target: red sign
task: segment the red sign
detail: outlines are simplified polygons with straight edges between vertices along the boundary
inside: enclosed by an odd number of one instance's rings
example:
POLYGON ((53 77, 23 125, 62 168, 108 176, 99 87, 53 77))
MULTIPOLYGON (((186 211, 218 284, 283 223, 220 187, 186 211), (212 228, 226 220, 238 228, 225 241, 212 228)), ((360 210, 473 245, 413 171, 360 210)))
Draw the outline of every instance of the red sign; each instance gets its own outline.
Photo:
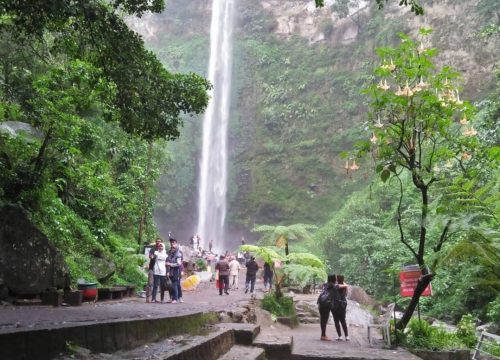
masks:
MULTIPOLYGON (((421 276, 421 270, 411 270, 409 271, 400 271, 400 295, 403 297, 412 297, 413 295, 419 279, 421 276)), ((421 295, 422 296, 431 296, 432 292, 431 283, 425 289, 421 295)))

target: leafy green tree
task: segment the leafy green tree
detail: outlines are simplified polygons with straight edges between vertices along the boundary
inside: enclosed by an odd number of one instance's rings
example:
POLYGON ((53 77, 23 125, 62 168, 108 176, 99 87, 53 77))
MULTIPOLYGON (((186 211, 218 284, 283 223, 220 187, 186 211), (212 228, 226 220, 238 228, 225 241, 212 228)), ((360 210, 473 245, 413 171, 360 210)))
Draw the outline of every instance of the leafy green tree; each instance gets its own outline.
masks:
POLYGON ((297 241, 302 240, 308 242, 312 242, 312 236, 309 230, 317 229, 318 226, 306 224, 296 224, 288 226, 278 225, 274 226, 270 225, 258 225, 253 228, 252 232, 263 232, 264 234, 261 240, 261 244, 268 245, 272 244, 285 249, 285 255, 289 256, 289 240, 295 240, 297 241))
POLYGON ((241 251, 247 251, 254 254, 265 262, 271 264, 274 276, 274 283, 276 295, 279 298, 283 296, 281 289, 285 278, 291 279, 290 281, 298 283, 302 285, 309 284, 318 279, 326 279, 327 276, 324 263, 319 258, 312 254, 308 253, 291 253, 286 256, 279 255, 272 247, 265 246, 244 245, 240 246, 241 251), (275 266, 276 262, 280 263, 280 267, 275 266))
MULTIPOLYGON (((417 0, 398 0, 400 6, 404 5, 405 6, 410 6, 410 10, 417 15, 424 15, 424 10, 417 0)), ((353 1, 351 0, 337 0, 336 6, 340 2, 342 6, 347 8, 353 1)), ((374 0, 379 9, 383 8, 386 2, 390 0, 374 0)), ((315 0, 316 7, 324 7, 324 0, 315 0)))
POLYGON ((430 221, 430 204, 433 186, 437 182, 449 181, 445 170, 456 162, 466 169, 478 143, 477 131, 470 122, 475 110, 473 106, 460 98, 457 83, 459 74, 447 67, 437 71, 431 59, 437 54, 435 49, 426 48, 424 39, 431 31, 421 30, 422 41, 418 43, 401 33, 401 44, 395 48, 383 48, 376 50, 383 63, 375 69, 375 74, 380 80, 366 89, 372 100, 370 107, 370 122, 371 139, 357 144, 358 154, 371 153, 381 180, 386 181, 392 177, 399 183, 400 197, 396 220, 401 243, 412 255, 422 272, 412 298, 397 326, 400 330, 405 328, 415 309, 422 293, 435 275, 434 270, 429 268, 426 258, 433 252, 439 252, 448 238, 452 220, 447 219, 441 224, 435 224, 441 229, 429 239, 430 221), (414 189, 420 194, 420 211, 415 221, 406 223, 401 207, 405 194, 414 189), (405 172, 411 176, 413 189, 404 187, 400 177, 405 172))
POLYGON ((116 86, 116 94, 112 104, 115 111, 107 114, 107 120, 118 120, 125 131, 152 140, 160 138, 171 140, 179 136, 178 128, 182 123, 181 114, 200 113, 207 107, 210 85, 207 80, 195 74, 170 74, 153 54, 144 48, 144 44, 139 35, 129 29, 115 9, 124 10, 130 14, 140 15, 147 10, 160 11, 163 7, 163 2, 158 0, 151 3, 147 1, 118 0, 111 3, 112 7, 101 0, 69 2, 61 1, 54 2, 36 1, 28 3, 20 2, 0 2, 0 13, 12 21, 0 23, 0 29, 11 33, 13 37, 21 41, 32 39, 42 40, 47 33, 51 33, 52 41, 45 48, 42 54, 46 61, 58 55, 63 55, 68 58, 84 60, 100 70, 105 79, 116 86))
POLYGON ((164 0, 61 1, 0 1, 0 122, 28 123, 40 133, 41 138, 29 138, 0 132, 0 202, 18 202, 30 210, 35 221, 63 253, 73 276, 95 280, 93 272, 95 258, 113 259, 117 267, 117 281, 140 281, 142 275, 137 271, 137 258, 131 255, 138 247, 134 241, 137 223, 148 237, 155 235, 152 213, 155 195, 153 186, 165 157, 163 141, 176 139, 185 114, 200 114, 208 103, 209 82, 197 74, 176 74, 168 72, 151 52, 147 51, 140 36, 129 29, 122 18, 123 14, 140 15, 147 11, 162 11, 164 0))

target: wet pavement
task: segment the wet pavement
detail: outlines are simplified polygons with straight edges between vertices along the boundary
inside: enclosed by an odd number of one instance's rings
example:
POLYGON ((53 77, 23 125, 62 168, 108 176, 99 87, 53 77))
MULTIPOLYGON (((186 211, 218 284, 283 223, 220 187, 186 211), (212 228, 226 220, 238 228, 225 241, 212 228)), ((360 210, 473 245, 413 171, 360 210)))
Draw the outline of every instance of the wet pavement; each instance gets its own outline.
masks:
POLYGON ((183 297, 184 303, 171 304, 167 303, 146 303, 144 298, 126 298, 122 300, 84 303, 80 306, 63 306, 59 307, 45 306, 20 306, 4 305, 0 307, 0 334, 16 331, 16 329, 35 329, 50 328, 56 326, 72 325, 80 323, 88 323, 112 320, 139 319, 178 316, 211 311, 226 311, 239 308, 247 304, 250 299, 250 294, 245 294, 243 290, 230 291, 230 295, 219 296, 215 283, 201 283, 197 290, 191 291, 184 291, 183 297))

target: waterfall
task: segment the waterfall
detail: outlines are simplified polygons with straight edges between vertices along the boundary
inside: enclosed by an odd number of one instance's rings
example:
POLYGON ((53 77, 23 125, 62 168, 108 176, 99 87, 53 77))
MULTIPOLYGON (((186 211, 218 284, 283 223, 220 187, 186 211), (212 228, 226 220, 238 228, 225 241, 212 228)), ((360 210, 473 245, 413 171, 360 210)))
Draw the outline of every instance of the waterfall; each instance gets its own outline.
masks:
POLYGON ((234 0, 212 0, 212 15, 210 33, 210 53, 208 77, 213 85, 211 96, 203 121, 203 142, 202 146, 199 184, 198 219, 197 232, 201 238, 201 246, 206 249, 209 241, 213 240, 215 249, 219 251, 225 250, 224 237, 224 227, 226 212, 227 174, 227 133, 229 117, 232 62, 232 37, 234 10, 234 0))

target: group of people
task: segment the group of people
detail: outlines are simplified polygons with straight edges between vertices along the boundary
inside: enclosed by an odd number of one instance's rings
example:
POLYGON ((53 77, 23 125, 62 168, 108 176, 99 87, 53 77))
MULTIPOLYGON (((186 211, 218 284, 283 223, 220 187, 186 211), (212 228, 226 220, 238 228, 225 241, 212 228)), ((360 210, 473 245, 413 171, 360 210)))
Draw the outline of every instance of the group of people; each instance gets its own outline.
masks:
POLYGON ((346 322, 347 294, 347 284, 345 284, 343 275, 332 275, 334 274, 328 276, 327 282, 323 286, 322 292, 318 298, 319 311, 320 315, 321 339, 323 341, 331 341, 326 335, 326 327, 330 314, 332 314, 337 334, 337 342, 342 340, 341 326, 346 341, 349 341, 348 327, 346 322))
MULTIPOLYGON (((224 293, 229 296, 229 290, 238 290, 239 272, 242 267, 241 263, 234 256, 227 259, 225 255, 221 255, 215 267, 216 273, 216 280, 218 280, 219 295, 221 296, 224 293)), ((256 261, 254 256, 250 256, 249 260, 245 263, 246 269, 245 289, 245 293, 250 292, 253 296, 255 288, 256 277, 259 266, 256 261)))
POLYGON ((158 287, 160 290, 160 302, 174 303, 183 302, 182 297, 182 289, 180 281, 181 279, 183 263, 183 256, 176 239, 172 238, 169 239, 170 247, 167 252, 161 238, 157 238, 154 245, 149 252, 149 260, 148 281, 146 289, 146 302, 150 302, 154 303, 158 302, 157 297, 158 287), (167 290, 169 294, 169 299, 165 301, 165 293, 167 290))
MULTIPOLYGON (((146 289, 146 302, 156 303, 158 290, 160 288, 160 302, 174 303, 183 302, 182 295, 181 279, 183 263, 183 255, 175 238, 169 238, 170 249, 166 250, 161 238, 157 238, 154 245, 149 252, 149 262, 148 281, 146 289), (165 294, 168 290, 169 298, 165 301, 165 294)), ((328 278, 318 299, 320 317, 321 341, 331 341, 326 335, 326 327, 331 312, 337 334, 337 341, 342 340, 342 330, 346 341, 349 341, 348 327, 346 322, 347 292, 348 287, 344 280, 344 276, 331 274, 328 278)), ((219 284, 218 288, 220 297, 224 294, 229 295, 229 290, 238 290, 239 273, 242 268, 241 262, 233 256, 220 255, 219 261, 215 264, 216 278, 219 284)), ((254 257, 250 255, 245 261, 246 270, 245 293, 254 294, 257 274, 259 266, 254 257)), ((273 274, 271 264, 264 262, 264 286, 265 290, 271 289, 273 274)))

